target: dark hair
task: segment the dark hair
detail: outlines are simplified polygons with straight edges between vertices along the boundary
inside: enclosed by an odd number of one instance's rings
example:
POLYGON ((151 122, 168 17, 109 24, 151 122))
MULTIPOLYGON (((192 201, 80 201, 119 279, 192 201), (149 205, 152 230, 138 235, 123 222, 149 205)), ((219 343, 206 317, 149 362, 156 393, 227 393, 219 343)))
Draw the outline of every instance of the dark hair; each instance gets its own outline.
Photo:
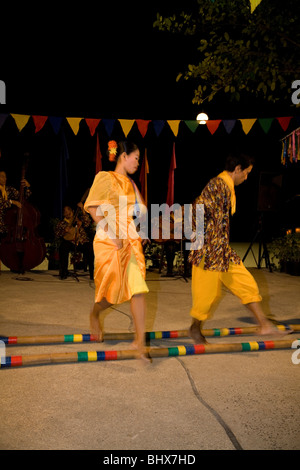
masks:
POLYGON ((251 156, 241 153, 230 153, 227 158, 226 161, 225 166, 225 170, 229 172, 233 172, 236 167, 240 165, 242 170, 243 170, 254 164, 254 158, 251 156))
POLYGON ((138 150, 138 148, 136 144, 132 142, 128 141, 120 141, 118 144, 117 159, 124 151, 127 155, 129 154, 137 150, 138 150))
POLYGON ((116 165, 120 155, 124 152, 128 155, 129 154, 137 150, 138 150, 138 146, 134 143, 126 140, 122 141, 121 140, 118 144, 114 141, 110 141, 109 144, 112 143, 115 148, 117 148, 117 149, 116 153, 112 155, 113 159, 110 155, 109 148, 107 152, 107 153, 109 157, 109 160, 114 162, 116 165))
POLYGON ((124 140, 125 141, 122 141, 118 142, 117 154, 116 155, 115 164, 117 165, 118 160, 120 155, 124 152, 128 155, 133 152, 137 150, 138 150, 138 148, 136 144, 132 142, 124 140))

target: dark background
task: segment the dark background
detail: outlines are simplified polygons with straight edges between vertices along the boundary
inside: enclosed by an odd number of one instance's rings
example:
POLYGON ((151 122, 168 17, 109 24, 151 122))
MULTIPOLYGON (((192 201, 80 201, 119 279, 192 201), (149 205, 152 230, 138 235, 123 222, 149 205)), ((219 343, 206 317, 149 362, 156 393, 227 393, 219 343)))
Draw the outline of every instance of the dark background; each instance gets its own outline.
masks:
MULTIPOLYGON (((201 109, 192 104, 193 88, 188 82, 176 82, 176 76, 193 58, 192 38, 173 37, 152 28, 157 12, 168 14, 195 6, 195 1, 155 1, 141 1, 88 3, 77 6, 47 4, 39 9, 25 5, 6 12, 2 31, 1 72, 0 79, 6 82, 6 105, 1 105, 0 112, 47 116, 131 119, 193 120, 201 109)), ((135 123, 128 137, 140 147, 142 158, 147 147, 150 172, 148 179, 148 203, 162 203, 166 201, 168 175, 173 145, 176 141, 175 203, 190 203, 201 191, 209 179, 222 171, 226 155, 233 147, 252 154, 256 160, 256 165, 247 182, 237 188, 237 212, 231 223, 231 238, 236 241, 251 240, 256 228, 260 173, 264 171, 283 174, 283 183, 280 195, 280 206, 266 214, 269 237, 280 234, 284 228, 300 223, 297 199, 290 201, 295 195, 300 194, 300 163, 282 166, 280 162, 281 146, 280 139, 299 126, 299 109, 285 100, 274 105, 244 96, 238 105, 219 98, 205 108, 210 119, 228 119, 294 116, 285 133, 275 119, 267 135, 257 121, 247 136, 243 133, 239 120, 229 135, 221 124, 213 136, 205 126, 200 126, 193 134, 182 121, 176 139, 167 124, 157 138, 151 121, 146 136, 142 138, 135 123)), ((96 134, 92 137, 85 122, 81 122, 78 134, 74 135, 66 120, 62 121, 61 131, 56 135, 48 120, 42 130, 36 134, 32 118, 20 133, 10 115, 0 130, 1 167, 7 171, 9 183, 18 188, 24 152, 30 153, 27 177, 33 187, 31 200, 40 210, 42 217, 40 230, 46 238, 51 238, 50 219, 59 215, 62 202, 75 206, 92 182, 95 174, 95 160, 96 134), (68 149, 66 192, 61 202, 59 193, 60 181, 60 163, 63 134, 66 140, 68 149)), ((111 169, 106 154, 107 142, 111 139, 119 140, 124 138, 120 124, 116 121, 112 135, 107 135, 102 121, 97 128, 101 148, 103 170, 111 169)), ((139 183, 139 171, 134 177, 139 183)), ((291 77, 291 81, 300 77, 291 77)))

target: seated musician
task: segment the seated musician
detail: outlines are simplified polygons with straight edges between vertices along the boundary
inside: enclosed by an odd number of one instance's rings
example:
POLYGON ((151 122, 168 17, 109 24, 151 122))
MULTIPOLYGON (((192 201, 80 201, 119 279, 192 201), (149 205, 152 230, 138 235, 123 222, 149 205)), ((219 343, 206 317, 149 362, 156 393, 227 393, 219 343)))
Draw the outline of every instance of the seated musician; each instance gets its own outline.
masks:
MULTIPOLYGON (((19 201, 19 191, 13 187, 7 185, 7 176, 5 171, 0 171, 0 239, 6 235, 7 231, 4 218, 7 210, 13 206, 21 207, 21 203, 19 201)), ((30 185, 26 179, 22 179, 21 182, 21 187, 23 187, 25 192, 25 197, 28 198, 31 194, 30 188, 29 190, 30 185)))
POLYGON ((184 277, 191 277, 190 269, 190 265, 188 261, 188 252, 185 247, 187 240, 184 235, 184 207, 178 205, 174 212, 172 210, 168 216, 160 214, 158 224, 156 220, 151 221, 159 228, 159 238, 153 240, 163 244, 163 250, 162 257, 165 252, 167 265, 167 273, 162 277, 174 277, 173 273, 175 254, 182 249, 183 261, 184 277), (164 234, 163 223, 165 224, 166 231, 166 235, 164 234), (174 230, 176 224, 176 234, 174 230))
POLYGON ((63 212, 64 219, 57 224, 55 228, 55 237, 60 240, 59 249, 59 260, 60 264, 59 275, 62 280, 68 278, 68 271, 69 253, 75 251, 75 246, 77 252, 82 252, 87 262, 89 269, 90 279, 93 280, 94 262, 93 245, 88 233, 92 222, 88 214, 84 211, 82 201, 78 205, 78 209, 75 215, 73 209, 69 206, 65 206, 63 212))

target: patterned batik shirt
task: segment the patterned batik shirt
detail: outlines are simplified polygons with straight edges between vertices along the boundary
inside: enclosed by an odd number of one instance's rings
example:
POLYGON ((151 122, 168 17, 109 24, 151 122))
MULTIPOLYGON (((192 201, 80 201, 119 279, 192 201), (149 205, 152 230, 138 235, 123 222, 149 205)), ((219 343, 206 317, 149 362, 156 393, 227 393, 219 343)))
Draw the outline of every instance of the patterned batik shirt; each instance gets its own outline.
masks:
MULTIPOLYGON (((76 241, 78 244, 82 244, 87 243, 90 241, 89 237, 86 231, 89 227, 92 221, 87 213, 81 213, 80 215, 81 223, 78 227, 78 231, 76 241)), ((69 220, 65 218, 63 220, 58 222, 55 228, 54 232, 57 239, 64 238, 66 233, 66 229, 71 227, 73 220, 69 220)), ((69 241, 75 244, 75 229, 73 226, 74 230, 74 239, 69 241)))
MULTIPOLYGON (((20 199, 19 198, 19 191, 18 191, 14 188, 10 186, 6 186, 5 190, 6 194, 5 198, 0 189, 0 235, 3 236, 7 233, 7 228, 4 221, 5 216, 7 209, 11 208, 12 207, 17 207, 12 205, 11 200, 15 201, 20 199)), ((29 188, 25 188, 25 190, 24 194, 26 199, 31 195, 31 192, 29 188)))
POLYGON ((195 210, 196 204, 204 204, 204 242, 202 247, 198 250, 191 250, 189 257, 189 261, 194 265, 198 266, 204 256, 204 269, 206 270, 227 272, 229 267, 229 262, 236 264, 240 263, 241 259, 229 245, 229 217, 231 205, 231 192, 229 186, 225 183, 223 179, 219 177, 215 177, 209 181, 199 197, 193 202, 193 230, 196 230, 195 210))

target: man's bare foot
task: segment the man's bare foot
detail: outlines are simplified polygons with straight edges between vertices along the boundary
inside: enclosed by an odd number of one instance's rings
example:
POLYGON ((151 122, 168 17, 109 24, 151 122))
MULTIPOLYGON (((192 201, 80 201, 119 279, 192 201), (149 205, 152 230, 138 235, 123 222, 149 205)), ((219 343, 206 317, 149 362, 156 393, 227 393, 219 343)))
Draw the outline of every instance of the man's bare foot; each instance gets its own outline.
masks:
POLYGON ((189 329, 189 336, 194 340, 195 344, 208 344, 208 343, 203 335, 201 331, 201 322, 197 320, 194 320, 190 328, 189 329))
POLYGON ((262 335, 271 335, 279 337, 282 337, 291 333, 293 333, 293 330, 291 329, 285 330, 275 327, 271 322, 263 326, 258 327, 257 332, 257 334, 262 335))

